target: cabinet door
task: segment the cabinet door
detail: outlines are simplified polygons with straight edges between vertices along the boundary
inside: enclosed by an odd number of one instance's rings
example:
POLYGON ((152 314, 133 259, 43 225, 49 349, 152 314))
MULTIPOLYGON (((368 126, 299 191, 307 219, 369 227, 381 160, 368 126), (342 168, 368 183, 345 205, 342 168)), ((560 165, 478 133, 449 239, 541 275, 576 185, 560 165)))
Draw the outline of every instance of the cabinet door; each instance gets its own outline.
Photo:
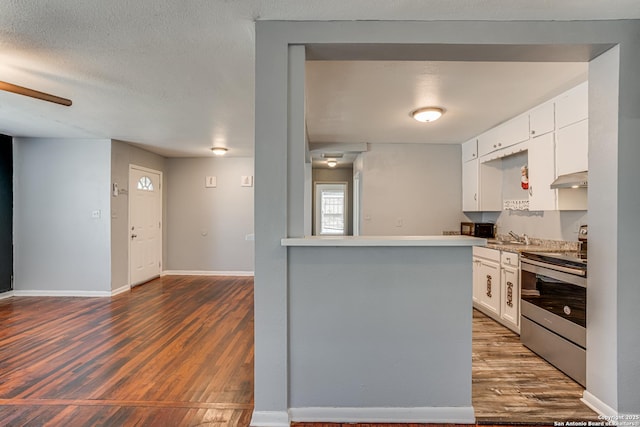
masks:
POLYGON ((526 114, 512 119, 502 125, 498 129, 498 134, 497 149, 501 149, 507 147, 529 140, 529 116, 526 114))
POLYGON ((536 138, 529 143, 528 158, 529 184, 529 211, 535 211, 556 210, 557 190, 550 189, 550 184, 555 180, 555 152, 554 133, 548 133, 544 135, 536 138))
POLYGON ((544 104, 530 112, 530 120, 531 136, 535 138, 548 133, 554 131, 555 127, 554 106, 554 102, 549 102, 551 103, 544 104))
POLYGON ((462 186, 463 184, 462 193, 462 207, 463 211, 478 211, 479 206, 478 199, 478 159, 463 163, 462 168, 462 186))
POLYGON ((519 313, 520 299, 519 276, 519 269, 508 267, 503 267, 502 270, 501 286, 502 290, 501 295, 501 319, 506 322, 510 323, 517 328, 519 328, 520 312, 519 313))
POLYGON ((588 118, 588 82, 585 82, 559 96, 556 102, 556 119, 558 128, 560 129, 577 122, 588 118))
POLYGON ((465 162, 477 159, 478 158, 477 151, 477 139, 475 138, 462 144, 461 149, 462 147, 462 161, 465 162))
POLYGON ((563 128, 558 131, 558 137, 556 151, 556 159, 557 175, 561 175, 588 170, 588 119, 563 128))
POLYGON ((478 157, 481 157, 498 149, 498 128, 493 128, 478 136, 477 140, 478 148, 478 157))
POLYGON ((480 283, 480 304, 488 310, 500 317, 500 311, 501 301, 500 292, 501 288, 500 283, 500 267, 498 263, 482 260, 479 267, 480 275, 479 281, 480 283))

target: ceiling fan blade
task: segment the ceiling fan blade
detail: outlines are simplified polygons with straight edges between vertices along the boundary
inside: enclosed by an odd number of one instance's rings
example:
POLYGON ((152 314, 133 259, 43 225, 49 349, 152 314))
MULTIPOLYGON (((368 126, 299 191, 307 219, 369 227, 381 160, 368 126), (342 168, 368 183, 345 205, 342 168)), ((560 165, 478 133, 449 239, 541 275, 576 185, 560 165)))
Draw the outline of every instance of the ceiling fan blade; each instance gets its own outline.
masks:
POLYGON ((30 97, 54 103, 66 106, 71 106, 72 102, 71 100, 42 92, 20 86, 1 81, 0 82, 0 90, 6 91, 30 97))

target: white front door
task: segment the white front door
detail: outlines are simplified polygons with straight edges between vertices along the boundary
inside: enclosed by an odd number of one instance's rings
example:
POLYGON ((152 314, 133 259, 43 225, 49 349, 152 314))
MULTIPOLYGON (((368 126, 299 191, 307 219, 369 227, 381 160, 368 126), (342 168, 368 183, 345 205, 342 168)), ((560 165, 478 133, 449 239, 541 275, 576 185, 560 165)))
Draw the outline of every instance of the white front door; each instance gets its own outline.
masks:
POLYGON ((162 243, 162 201, 161 192, 162 176, 161 172, 131 165, 130 169, 129 188, 129 227, 130 249, 130 282, 132 286, 145 282, 160 275, 161 269, 162 243))

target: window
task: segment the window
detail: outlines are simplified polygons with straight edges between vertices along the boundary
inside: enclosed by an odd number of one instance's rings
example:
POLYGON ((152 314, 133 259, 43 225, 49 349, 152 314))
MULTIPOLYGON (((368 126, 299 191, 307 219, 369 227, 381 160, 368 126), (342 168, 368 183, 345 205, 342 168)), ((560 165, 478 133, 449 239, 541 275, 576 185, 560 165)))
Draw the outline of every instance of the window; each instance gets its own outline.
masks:
POLYGON ((316 186, 316 234, 321 235, 346 235, 346 230, 345 224, 346 222, 346 184, 342 183, 321 184, 319 182, 316 186))
POLYGON ((154 191, 154 187, 152 182, 150 178, 146 176, 142 176, 139 180, 137 184, 137 188, 138 190, 147 191, 154 191))

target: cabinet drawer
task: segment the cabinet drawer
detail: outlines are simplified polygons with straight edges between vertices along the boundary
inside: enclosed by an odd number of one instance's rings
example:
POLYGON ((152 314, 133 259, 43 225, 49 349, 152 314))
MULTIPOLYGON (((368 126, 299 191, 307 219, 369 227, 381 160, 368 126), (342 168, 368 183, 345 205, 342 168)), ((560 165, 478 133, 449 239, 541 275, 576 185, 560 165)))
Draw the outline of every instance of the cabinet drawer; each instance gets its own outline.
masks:
POLYGON ((519 254, 514 252, 502 251, 501 254, 501 265, 511 267, 515 268, 519 268, 519 254))
POLYGON ((484 247, 474 246, 473 249, 473 257, 479 257, 500 263, 500 251, 498 250, 488 248, 484 247))

